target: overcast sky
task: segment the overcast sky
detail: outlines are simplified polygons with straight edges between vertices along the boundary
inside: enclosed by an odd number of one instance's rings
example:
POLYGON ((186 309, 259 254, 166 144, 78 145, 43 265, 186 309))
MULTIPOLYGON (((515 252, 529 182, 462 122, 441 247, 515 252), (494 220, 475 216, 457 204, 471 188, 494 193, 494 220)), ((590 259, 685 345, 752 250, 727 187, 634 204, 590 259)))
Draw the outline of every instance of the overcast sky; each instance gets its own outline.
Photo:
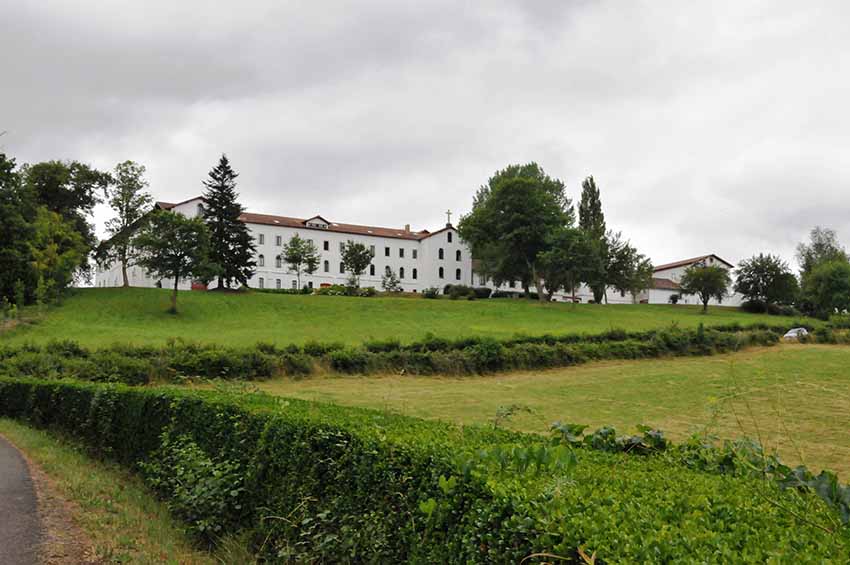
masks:
MULTIPOLYGON (((1 0, 0 51, 3 55, 0 95, 0 148, 22 162, 74 158, 107 169, 128 158, 146 165, 152 192, 158 200, 179 201, 199 194, 206 174, 224 151, 238 172, 242 201, 250 211, 302 217, 320 213, 331 221, 433 229, 445 224, 445 211, 468 212, 475 189, 506 164, 536 161, 551 175, 563 179, 575 201, 583 178, 592 173, 600 187, 608 226, 620 230, 657 263, 713 252, 734 262, 760 251, 774 251, 792 260, 794 247, 816 223, 832 227, 850 245, 850 2, 641 2, 539 1, 233 2, 212 9, 209 2, 79 2, 1 0)), ((99 232, 108 212, 97 210, 99 232)))

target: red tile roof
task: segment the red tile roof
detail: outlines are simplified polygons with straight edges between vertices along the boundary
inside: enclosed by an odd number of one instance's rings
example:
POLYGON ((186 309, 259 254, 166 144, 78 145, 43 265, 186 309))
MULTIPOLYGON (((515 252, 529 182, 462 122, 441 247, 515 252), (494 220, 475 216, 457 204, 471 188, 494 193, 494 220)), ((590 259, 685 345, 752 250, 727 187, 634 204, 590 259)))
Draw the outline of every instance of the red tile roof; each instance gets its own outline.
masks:
MULTIPOLYGON (((402 228, 392 228, 339 223, 331 222, 319 215, 306 219, 245 212, 239 217, 243 222, 248 223, 264 225, 289 227, 293 228, 371 236, 411 240, 416 241, 422 240, 453 227, 449 225, 433 233, 427 230, 409 231, 402 228), (328 228, 307 226, 307 221, 319 218, 328 223, 328 228)), ((157 202, 155 207, 166 210, 202 197, 195 197, 176 204, 167 202, 157 202)))
POLYGON ((692 258, 656 266, 653 267, 655 272, 672 268, 693 264, 704 260, 711 257, 731 267, 734 267, 734 265, 714 254, 710 254, 692 258))

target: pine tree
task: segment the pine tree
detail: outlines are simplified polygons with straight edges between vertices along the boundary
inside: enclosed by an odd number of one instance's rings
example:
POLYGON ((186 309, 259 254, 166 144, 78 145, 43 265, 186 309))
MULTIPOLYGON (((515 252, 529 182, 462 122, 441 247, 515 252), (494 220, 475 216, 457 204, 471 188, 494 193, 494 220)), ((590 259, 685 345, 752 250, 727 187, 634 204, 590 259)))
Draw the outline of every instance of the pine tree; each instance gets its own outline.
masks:
POLYGON ((254 259, 256 248, 248 228, 239 218, 245 209, 237 202, 238 195, 235 180, 238 175, 231 167, 226 155, 222 155, 218 165, 210 171, 208 180, 203 182, 207 189, 204 194, 204 220, 209 230, 210 240, 209 260, 218 270, 217 279, 219 288, 230 288, 233 282, 246 285, 253 274, 256 263, 254 259))

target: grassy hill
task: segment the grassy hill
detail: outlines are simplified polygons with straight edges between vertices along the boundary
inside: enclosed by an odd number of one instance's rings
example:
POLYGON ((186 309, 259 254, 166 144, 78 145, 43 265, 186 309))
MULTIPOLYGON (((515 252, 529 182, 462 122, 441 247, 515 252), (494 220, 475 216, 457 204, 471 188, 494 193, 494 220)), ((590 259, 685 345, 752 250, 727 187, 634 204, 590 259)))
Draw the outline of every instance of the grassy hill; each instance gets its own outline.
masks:
POLYGON ((503 299, 470 301, 432 300, 417 298, 365 298, 322 296, 300 296, 252 293, 183 292, 179 297, 181 311, 177 316, 167 313, 169 291, 161 289, 116 289, 79 289, 59 307, 52 308, 32 324, 25 323, 0 335, 0 343, 42 342, 52 339, 74 339, 87 346, 100 346, 114 343, 157 344, 173 337, 202 342, 241 345, 267 342, 279 344, 300 343, 312 340, 358 343, 371 338, 397 338, 403 341, 414 341, 429 332, 446 337, 476 336, 509 337, 518 334, 598 333, 613 328, 644 330, 677 324, 681 327, 695 327, 701 322, 708 326, 737 322, 749 324, 761 321, 780 324, 788 319, 743 313, 736 309, 715 307, 704 315, 694 306, 648 305, 573 305, 561 303, 541 304, 529 301, 503 299))

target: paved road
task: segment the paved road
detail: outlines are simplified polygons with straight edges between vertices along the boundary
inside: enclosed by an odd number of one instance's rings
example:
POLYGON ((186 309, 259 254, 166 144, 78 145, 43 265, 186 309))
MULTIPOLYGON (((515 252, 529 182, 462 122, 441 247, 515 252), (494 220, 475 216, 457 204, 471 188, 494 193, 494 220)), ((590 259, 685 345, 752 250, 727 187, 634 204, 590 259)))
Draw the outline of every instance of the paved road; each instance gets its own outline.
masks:
POLYGON ((41 533, 41 527, 37 512, 37 499, 27 466, 20 453, 0 436, 0 565, 34 565, 38 564, 37 551, 41 533))

